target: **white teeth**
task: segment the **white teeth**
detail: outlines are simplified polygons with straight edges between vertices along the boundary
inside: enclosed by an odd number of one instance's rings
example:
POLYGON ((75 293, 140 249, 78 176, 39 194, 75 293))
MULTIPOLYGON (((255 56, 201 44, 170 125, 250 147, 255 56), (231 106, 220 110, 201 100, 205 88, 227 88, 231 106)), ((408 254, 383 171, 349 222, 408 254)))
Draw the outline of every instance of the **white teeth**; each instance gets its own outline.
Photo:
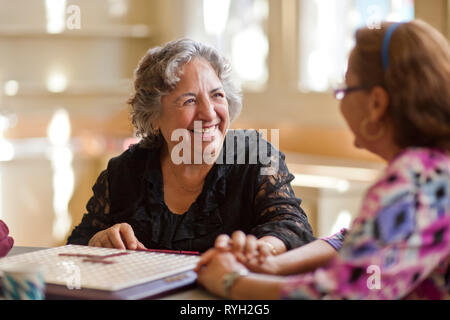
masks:
POLYGON ((196 129, 192 130, 196 133, 208 133, 214 130, 215 130, 216 127, 214 125, 213 127, 204 128, 203 127, 201 131, 199 130, 194 130, 196 129))

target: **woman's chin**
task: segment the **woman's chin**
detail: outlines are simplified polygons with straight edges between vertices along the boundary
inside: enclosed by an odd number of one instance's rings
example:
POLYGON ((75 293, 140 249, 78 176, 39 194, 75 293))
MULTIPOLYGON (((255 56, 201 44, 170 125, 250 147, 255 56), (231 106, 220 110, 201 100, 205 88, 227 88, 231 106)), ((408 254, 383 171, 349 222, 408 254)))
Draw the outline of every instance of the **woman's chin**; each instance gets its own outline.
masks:
POLYGON ((202 158, 202 163, 205 163, 210 164, 215 161, 217 156, 220 152, 222 145, 221 147, 220 141, 221 141, 220 137, 216 137, 210 141, 203 141, 201 147, 197 146, 196 146, 193 151, 197 156, 194 158, 198 159, 202 158))
POLYGON ((196 148, 197 153, 198 152, 205 153, 210 153, 215 152, 218 148, 218 139, 216 138, 209 141, 203 141, 201 147, 202 148, 196 148))

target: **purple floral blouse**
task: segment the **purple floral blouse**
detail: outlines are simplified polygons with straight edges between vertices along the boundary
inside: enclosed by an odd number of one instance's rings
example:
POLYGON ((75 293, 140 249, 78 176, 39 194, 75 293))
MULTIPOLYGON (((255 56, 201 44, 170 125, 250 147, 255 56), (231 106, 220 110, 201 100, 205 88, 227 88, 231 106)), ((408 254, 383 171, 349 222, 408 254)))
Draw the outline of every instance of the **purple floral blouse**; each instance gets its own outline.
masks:
POLYGON ((324 239, 340 253, 326 266, 309 273, 289 277, 288 281, 282 290, 282 297, 286 299, 450 299, 450 154, 433 149, 419 148, 410 148, 405 150, 390 162, 380 179, 367 192, 360 212, 353 222, 349 230, 344 229, 332 236, 324 239))

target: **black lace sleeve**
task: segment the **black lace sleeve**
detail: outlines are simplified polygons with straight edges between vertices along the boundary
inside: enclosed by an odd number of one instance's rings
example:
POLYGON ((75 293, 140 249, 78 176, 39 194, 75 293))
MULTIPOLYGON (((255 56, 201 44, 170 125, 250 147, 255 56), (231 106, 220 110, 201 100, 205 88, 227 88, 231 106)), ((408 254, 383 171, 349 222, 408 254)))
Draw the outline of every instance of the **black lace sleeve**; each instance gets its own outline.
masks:
POLYGON ((254 201, 254 207, 258 217, 257 226, 253 228, 250 232, 259 238, 265 236, 273 236, 278 238, 283 241, 288 250, 301 246, 315 240, 312 230, 305 213, 300 206, 301 200, 296 198, 290 183, 294 177, 289 171, 284 161, 284 156, 280 151, 279 164, 277 169, 257 175, 257 192, 254 201))
POLYGON ((72 232, 67 241, 68 244, 74 244, 87 245, 93 235, 102 230, 109 228, 114 224, 110 214, 110 204, 109 187, 107 171, 105 169, 99 176, 92 190, 93 190, 94 194, 88 202, 86 207, 87 212, 83 217, 81 222, 72 232))

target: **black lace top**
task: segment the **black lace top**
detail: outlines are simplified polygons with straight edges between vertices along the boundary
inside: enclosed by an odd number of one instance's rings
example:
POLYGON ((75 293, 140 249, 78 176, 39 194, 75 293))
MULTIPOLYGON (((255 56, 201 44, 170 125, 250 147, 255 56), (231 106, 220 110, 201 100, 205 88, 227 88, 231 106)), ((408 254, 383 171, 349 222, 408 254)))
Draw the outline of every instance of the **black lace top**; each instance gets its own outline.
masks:
POLYGON ((238 143, 231 143, 230 132, 233 132, 233 137, 235 142, 247 134, 243 131, 234 131, 230 130, 225 140, 221 156, 208 173, 201 193, 190 207, 187 212, 181 215, 171 213, 164 201, 162 176, 159 157, 159 148, 148 149, 135 144, 121 155, 110 160, 107 169, 100 174, 93 188, 94 195, 87 204, 88 213, 84 215, 82 221, 73 231, 68 240, 69 244, 86 244, 94 234, 115 224, 125 222, 131 225, 137 238, 148 248, 182 250, 204 251, 213 246, 216 237, 223 233, 231 234, 234 230, 241 230, 259 238, 265 236, 275 236, 284 242, 288 250, 302 245, 314 240, 307 217, 300 206, 301 200, 296 198, 290 184, 293 178, 286 166, 284 160, 285 156, 258 135, 257 143, 250 143, 246 138, 244 159, 237 156, 243 152, 238 149, 238 143), (259 158, 253 164, 251 155, 257 153, 261 144, 265 145, 271 160, 269 164, 262 164, 259 158), (261 169, 274 169, 274 162, 278 168, 269 174, 261 174, 261 169), (227 149, 232 151, 232 156, 228 155, 227 149))

